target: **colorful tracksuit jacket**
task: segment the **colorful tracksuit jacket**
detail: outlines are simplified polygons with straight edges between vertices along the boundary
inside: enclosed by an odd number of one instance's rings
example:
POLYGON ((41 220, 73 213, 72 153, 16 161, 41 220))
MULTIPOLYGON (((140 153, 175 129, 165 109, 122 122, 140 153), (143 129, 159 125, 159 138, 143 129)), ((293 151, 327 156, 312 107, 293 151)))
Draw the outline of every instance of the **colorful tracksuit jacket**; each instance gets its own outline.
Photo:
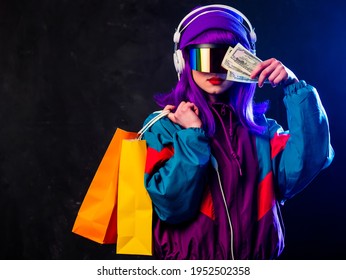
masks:
MULTIPOLYGON (((184 129, 167 118, 163 118, 153 125, 144 135, 148 148, 145 175, 145 185, 152 200, 154 209, 153 231, 154 239, 154 255, 159 259, 276 259, 284 249, 284 228, 280 213, 280 208, 284 201, 289 199, 307 186, 320 171, 331 163, 334 153, 330 143, 328 120, 315 88, 302 81, 284 88, 284 101, 287 111, 289 131, 285 131, 275 120, 260 116, 256 121, 267 128, 264 134, 256 135, 240 124, 232 108, 228 105, 215 103, 211 105, 216 121, 216 135, 212 138, 207 137, 203 129, 197 128, 184 129)), ((152 114, 146 119, 145 124, 156 115, 152 114)))

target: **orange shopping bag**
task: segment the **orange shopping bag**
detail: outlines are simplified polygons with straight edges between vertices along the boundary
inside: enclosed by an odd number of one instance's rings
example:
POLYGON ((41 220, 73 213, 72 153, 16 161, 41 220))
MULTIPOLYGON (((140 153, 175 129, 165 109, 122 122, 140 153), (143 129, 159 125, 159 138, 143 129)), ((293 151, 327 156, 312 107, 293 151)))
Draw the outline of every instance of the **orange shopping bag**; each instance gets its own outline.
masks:
POLYGON ((115 244, 117 236, 117 198, 118 176, 119 164, 122 139, 133 139, 137 137, 137 133, 133 132, 128 132, 118 128, 115 133, 109 145, 97 170, 82 203, 76 218, 72 231, 77 234, 101 244, 115 244))
POLYGON ((144 228, 148 229, 150 224, 150 232, 146 231, 145 238, 139 239, 145 248, 151 248, 151 230, 152 216, 151 203, 149 196, 144 186, 144 167, 146 156, 146 145, 145 141, 141 139, 145 131, 161 118, 167 115, 169 111, 161 111, 142 128, 138 133, 125 131, 118 128, 115 133, 98 168, 92 181, 77 215, 72 231, 73 232, 101 244, 112 244, 117 243, 117 253, 124 254, 139 254, 150 255, 152 251, 138 249, 139 247, 132 245, 137 236, 140 231, 134 231, 134 228, 144 228), (119 168, 121 168, 121 175, 119 175, 119 168), (138 217, 144 218, 142 222, 138 217), (130 197, 135 194, 136 198, 130 197), (128 233, 132 231, 136 233, 128 233))

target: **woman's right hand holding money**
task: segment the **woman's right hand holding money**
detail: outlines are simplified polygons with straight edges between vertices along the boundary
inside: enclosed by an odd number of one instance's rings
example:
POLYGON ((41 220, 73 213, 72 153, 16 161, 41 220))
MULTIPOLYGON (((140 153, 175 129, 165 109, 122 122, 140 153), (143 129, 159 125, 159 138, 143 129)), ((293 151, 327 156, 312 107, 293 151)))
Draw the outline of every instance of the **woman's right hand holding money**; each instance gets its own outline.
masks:
POLYGON ((274 58, 271 58, 260 63, 255 67, 250 76, 253 79, 258 77, 258 87, 262 87, 265 81, 268 80, 273 87, 280 85, 286 86, 293 83, 298 82, 298 80, 294 73, 289 69, 283 65, 280 61, 274 58))

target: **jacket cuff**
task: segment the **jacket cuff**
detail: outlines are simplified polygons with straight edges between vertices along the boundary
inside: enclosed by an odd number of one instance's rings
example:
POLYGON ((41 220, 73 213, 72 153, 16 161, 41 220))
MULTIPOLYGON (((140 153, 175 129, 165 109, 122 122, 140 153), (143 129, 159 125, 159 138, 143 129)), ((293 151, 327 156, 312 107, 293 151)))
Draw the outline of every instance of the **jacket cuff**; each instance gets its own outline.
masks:
POLYGON ((284 88, 284 94, 287 95, 293 94, 297 94, 298 90, 299 90, 307 86, 307 83, 303 80, 298 81, 300 82, 294 83, 289 85, 284 88))

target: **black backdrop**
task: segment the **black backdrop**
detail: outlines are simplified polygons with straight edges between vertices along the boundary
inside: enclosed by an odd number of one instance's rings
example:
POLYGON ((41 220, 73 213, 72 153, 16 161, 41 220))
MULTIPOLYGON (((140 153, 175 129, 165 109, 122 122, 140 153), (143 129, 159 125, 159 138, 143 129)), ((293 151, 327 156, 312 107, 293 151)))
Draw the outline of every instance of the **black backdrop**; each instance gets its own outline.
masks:
MULTIPOLYGON (((301 78, 317 87, 329 116, 332 140, 336 153, 332 166, 320 174, 305 191, 286 203, 283 212, 286 228, 286 250, 280 259, 346 259, 346 218, 344 168, 345 152, 342 147, 345 142, 344 79, 346 58, 344 48, 346 40, 344 32, 346 5, 339 1, 303 0, 231 1, 86 0, 21 0, 0 0, 0 222, 0 259, 106 259, 133 258, 129 256, 117 256, 113 245, 99 245, 70 232, 81 202, 97 167, 116 128, 138 130, 147 115, 157 109, 151 98, 155 92, 169 91, 176 81, 172 60, 172 35, 181 18, 196 5, 216 3, 229 4, 243 11, 255 26, 258 37, 257 54, 263 59, 275 57, 281 60, 301 78)), ((257 91, 257 100, 272 99, 269 115, 285 125, 285 113, 283 109, 281 90, 265 87, 257 91)))

